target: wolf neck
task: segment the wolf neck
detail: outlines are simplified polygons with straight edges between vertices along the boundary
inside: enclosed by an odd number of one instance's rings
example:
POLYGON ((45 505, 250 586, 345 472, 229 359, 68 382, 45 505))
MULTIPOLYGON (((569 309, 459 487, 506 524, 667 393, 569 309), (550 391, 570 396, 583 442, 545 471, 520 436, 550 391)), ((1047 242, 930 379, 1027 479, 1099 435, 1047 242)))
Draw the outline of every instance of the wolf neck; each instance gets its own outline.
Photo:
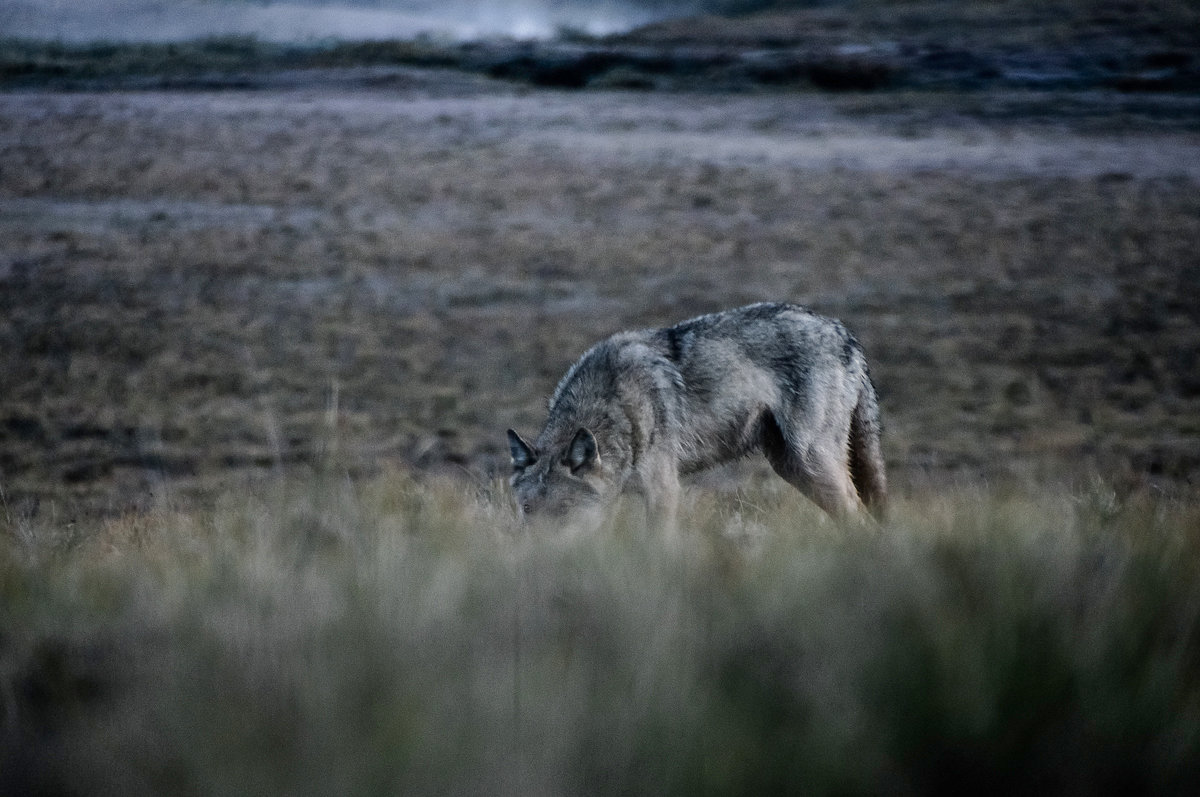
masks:
POLYGON ((608 465, 619 472, 635 467, 649 446, 667 441, 677 412, 670 387, 679 378, 674 366, 650 343, 651 335, 645 331, 622 333, 602 342, 583 355, 564 377, 551 398, 547 423, 538 441, 539 448, 565 445, 580 427, 589 429, 596 438, 598 449, 608 465))

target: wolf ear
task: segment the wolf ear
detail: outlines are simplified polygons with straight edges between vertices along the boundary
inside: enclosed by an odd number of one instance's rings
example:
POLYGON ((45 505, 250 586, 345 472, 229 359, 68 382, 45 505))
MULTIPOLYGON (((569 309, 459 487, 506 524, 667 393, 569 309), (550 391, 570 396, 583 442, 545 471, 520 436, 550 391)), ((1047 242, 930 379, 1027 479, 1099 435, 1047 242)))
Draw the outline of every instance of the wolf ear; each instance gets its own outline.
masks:
POLYGON ((537 452, 512 429, 507 429, 507 435, 514 469, 521 470, 533 464, 537 459, 537 452))
POLYGON ((564 460, 573 473, 594 466, 598 460, 597 448, 595 438, 587 428, 580 428, 575 435, 567 450, 564 460))

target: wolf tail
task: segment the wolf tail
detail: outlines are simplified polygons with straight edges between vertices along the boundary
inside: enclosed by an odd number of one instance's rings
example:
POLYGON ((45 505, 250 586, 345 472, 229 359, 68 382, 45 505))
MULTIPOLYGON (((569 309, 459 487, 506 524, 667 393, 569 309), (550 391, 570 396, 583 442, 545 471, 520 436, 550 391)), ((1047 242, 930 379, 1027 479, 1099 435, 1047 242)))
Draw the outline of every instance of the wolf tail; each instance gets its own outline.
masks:
POLYGON ((871 513, 878 521, 883 522, 886 513, 887 491, 886 472, 881 447, 881 420, 876 391, 869 377, 864 373, 862 388, 859 393, 858 400, 852 414, 849 441, 849 461, 852 481, 861 499, 871 513))

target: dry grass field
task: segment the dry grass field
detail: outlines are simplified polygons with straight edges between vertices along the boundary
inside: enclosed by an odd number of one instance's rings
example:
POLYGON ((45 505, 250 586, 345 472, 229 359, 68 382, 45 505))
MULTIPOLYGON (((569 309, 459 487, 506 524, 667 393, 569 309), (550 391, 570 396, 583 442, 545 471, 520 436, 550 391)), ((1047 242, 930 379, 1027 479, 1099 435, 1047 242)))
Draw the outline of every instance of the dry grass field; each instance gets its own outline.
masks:
MULTIPOLYGON (((582 92, 530 87, 562 51, 495 49, 528 72, 495 81, 470 46, 428 70, 429 42, 305 51, 322 64, 241 40, 154 49, 0 44, 0 266, 0 794, 656 794, 1197 793, 1200 785, 1200 310, 1200 108, 1186 58, 1144 75, 1140 54, 1122 51, 1102 74, 1138 77, 1125 86, 898 85, 868 92, 721 83, 692 71, 678 92, 614 67, 582 92), (791 300, 843 319, 864 343, 881 396, 893 507, 883 528, 841 530, 764 467, 751 461, 689 486, 678 545, 644 534, 634 501, 600 535, 564 539, 516 533, 508 504, 506 426, 535 433, 554 382, 592 342, 613 332, 761 300, 791 300), (247 78, 245 59, 280 58, 247 78)), ((698 38, 736 49, 811 28, 764 17, 655 27, 621 40, 622 47, 698 38)), ((1134 4, 1111 4, 1110 28, 1186 50, 1192 28, 1132 24, 1134 4)), ((1034 20, 984 54, 1001 61, 1036 37, 1065 47, 1068 29, 1034 20)), ((982 47, 976 4, 946 32, 954 47, 982 47)), ((884 4, 867 2, 862 30, 827 9, 827 30, 861 37, 884 4)), ((578 50, 568 72, 614 63, 578 50)), ((910 23, 938 4, 907 4, 910 23)), ((1090 59, 1118 39, 1090 38, 1090 59)))
MULTIPOLYGON (((455 73, 399 70, 385 88, 155 93, 11 93, 0 96, 0 467, 10 512, 118 512, 159 500, 192 501, 261 474, 309 466, 322 454, 323 429, 335 419, 337 453, 352 476, 394 464, 453 471, 480 482, 505 468, 504 426, 533 430, 554 381, 591 342, 621 328, 669 323, 694 314, 757 300, 793 300, 844 319, 866 345, 884 403, 887 455, 899 488, 958 478, 1016 485, 1099 474, 1123 487, 1192 485, 1200 463, 1200 322, 1194 301, 1200 286, 1200 138, 1185 128, 1096 132, 1107 101, 1084 97, 1083 121, 980 117, 973 96, 888 93, 877 95, 533 92, 455 73)), ((1021 94, 988 98, 988 107, 1021 106, 1021 94)))

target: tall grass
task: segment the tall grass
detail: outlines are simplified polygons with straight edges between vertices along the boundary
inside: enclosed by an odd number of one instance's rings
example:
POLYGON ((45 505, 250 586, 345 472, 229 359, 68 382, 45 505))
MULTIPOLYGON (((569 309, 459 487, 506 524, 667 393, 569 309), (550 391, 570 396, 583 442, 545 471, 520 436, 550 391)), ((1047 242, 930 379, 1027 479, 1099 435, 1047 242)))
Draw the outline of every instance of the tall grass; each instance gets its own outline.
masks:
POLYGON ((640 530, 636 512, 597 536, 560 539, 515 535, 496 489, 420 483, 396 474, 355 484, 326 475, 229 497, 213 511, 177 515, 166 509, 85 529, 43 526, 9 514, 0 530, 0 793, 365 793, 920 793, 942 788, 1085 793, 1121 788, 1181 794, 1200 784, 1200 542, 1197 504, 1148 498, 1120 501, 1102 487, 1031 499, 959 491, 899 500, 885 529, 838 529, 786 491, 755 490, 733 504, 698 495, 683 542, 672 546, 640 530))

